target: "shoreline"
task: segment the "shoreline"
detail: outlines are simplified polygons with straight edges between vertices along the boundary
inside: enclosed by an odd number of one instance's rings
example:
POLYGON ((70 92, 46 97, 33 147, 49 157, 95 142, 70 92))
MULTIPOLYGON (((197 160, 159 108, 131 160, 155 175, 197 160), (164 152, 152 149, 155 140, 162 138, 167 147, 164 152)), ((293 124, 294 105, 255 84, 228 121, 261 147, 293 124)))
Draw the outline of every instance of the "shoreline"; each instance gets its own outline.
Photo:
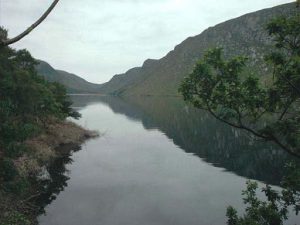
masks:
POLYGON ((20 185, 26 186, 24 191, 20 193, 13 193, 5 191, 0 182, 0 225, 38 225, 37 217, 41 211, 41 207, 36 204, 36 200, 44 193, 38 191, 43 189, 44 181, 50 180, 48 168, 54 161, 74 152, 74 146, 79 146, 89 139, 99 137, 99 133, 96 131, 90 131, 68 120, 62 121, 52 120, 47 126, 44 132, 37 136, 29 140, 24 143, 29 150, 22 156, 14 160, 14 164, 22 178, 23 179, 20 185))

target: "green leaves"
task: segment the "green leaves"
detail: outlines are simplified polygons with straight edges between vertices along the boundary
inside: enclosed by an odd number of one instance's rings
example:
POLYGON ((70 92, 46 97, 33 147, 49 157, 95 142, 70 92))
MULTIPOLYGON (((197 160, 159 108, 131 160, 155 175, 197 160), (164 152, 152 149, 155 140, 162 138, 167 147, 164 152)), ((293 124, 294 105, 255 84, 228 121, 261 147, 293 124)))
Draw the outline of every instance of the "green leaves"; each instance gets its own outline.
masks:
POLYGON ((25 215, 15 211, 16 212, 12 212, 7 215, 6 216, 6 217, 4 221, 5 222, 0 223, 0 225, 30 225, 31 223, 30 221, 25 215))
POLYGON ((267 27, 268 33, 274 38, 274 51, 265 56, 266 63, 273 68, 273 74, 267 74, 263 81, 254 75, 247 73, 247 57, 239 56, 224 60, 222 48, 216 48, 208 50, 202 59, 198 62, 190 75, 183 80, 179 90, 182 94, 185 100, 191 103, 196 107, 207 110, 216 118, 232 126, 246 130, 254 135, 277 144, 283 149, 296 156, 300 157, 300 50, 300 15, 289 18, 280 17, 271 21, 267 27))
MULTIPOLYGON (((44 130, 49 119, 54 119, 62 120, 70 116, 75 118, 79 118, 80 114, 74 111, 71 107, 71 102, 66 94, 65 88, 59 84, 48 82, 36 74, 35 68, 36 62, 27 50, 15 50, 8 47, 0 47, 0 186, 10 187, 5 190, 13 190, 18 191, 22 190, 26 187, 26 183, 22 179, 26 179, 19 174, 15 168, 13 160, 15 160, 29 152, 24 142, 30 138, 34 137, 44 130)), ((0 35, 7 35, 6 31, 0 28, 0 35)))
POLYGON ((300 15, 296 15, 298 16, 290 17, 291 18, 283 17, 279 17, 272 20, 266 27, 267 31, 268 31, 269 35, 273 37, 275 42, 275 47, 279 49, 287 49, 288 51, 292 50, 293 54, 299 54, 300 50, 299 48, 300 42, 299 43, 300 29, 300 25, 299 27, 300 19, 300 15))
MULTIPOLYGON (((239 56, 225 60, 223 56, 223 50, 219 48, 211 49, 206 52, 203 58, 199 61, 190 75, 184 79, 179 90, 186 101, 192 103, 195 107, 207 110, 216 118, 230 125, 247 131, 254 135, 277 144, 283 149, 296 157, 300 157, 300 15, 289 18, 280 17, 273 20, 267 25, 267 30, 274 40, 274 51, 265 56, 266 63, 273 68, 273 74, 266 75, 267 82, 263 82, 257 77, 252 74, 245 73, 247 57, 239 56)), ((256 182, 247 181, 247 190, 242 192, 246 207, 244 216, 239 217, 236 210, 232 207, 227 208, 228 225, 282 225, 284 220, 288 218, 289 207, 293 206, 297 215, 300 211, 300 172, 292 165, 288 165, 289 174, 282 183, 285 188, 281 193, 275 191, 268 185, 262 190, 266 197, 266 201, 260 200, 256 194, 258 186, 256 182)))
POLYGON ((228 225, 282 225, 284 221, 288 219, 290 206, 294 206, 294 210, 297 215, 299 211, 300 196, 299 187, 299 175, 294 172, 299 173, 299 169, 294 169, 293 173, 288 172, 287 179, 288 179, 285 183, 286 190, 285 188, 280 192, 274 190, 271 186, 267 185, 262 189, 262 191, 266 197, 265 200, 260 200, 257 196, 258 183, 251 181, 247 181, 247 186, 246 190, 242 191, 243 199, 245 206, 246 204, 245 214, 241 217, 237 216, 237 212, 232 206, 228 206, 226 215, 228 219, 227 222, 228 225))
POLYGON ((15 168, 14 164, 12 160, 8 158, 6 158, 0 161, 0 175, 3 179, 5 181, 9 181, 13 179, 17 176, 18 173, 15 168))
POLYGON ((242 113, 246 107, 253 113, 252 117, 258 115, 257 108, 262 106, 266 94, 264 90, 259 86, 259 82, 257 78, 249 76, 245 78, 240 75, 244 69, 247 58, 245 57, 235 57, 227 61, 222 58, 222 49, 216 48, 207 52, 203 60, 199 61, 194 70, 189 77, 184 80, 181 86, 180 91, 186 100, 192 102, 197 102, 198 107, 210 110, 214 110, 218 109, 217 115, 226 120, 234 120, 238 121, 242 113))

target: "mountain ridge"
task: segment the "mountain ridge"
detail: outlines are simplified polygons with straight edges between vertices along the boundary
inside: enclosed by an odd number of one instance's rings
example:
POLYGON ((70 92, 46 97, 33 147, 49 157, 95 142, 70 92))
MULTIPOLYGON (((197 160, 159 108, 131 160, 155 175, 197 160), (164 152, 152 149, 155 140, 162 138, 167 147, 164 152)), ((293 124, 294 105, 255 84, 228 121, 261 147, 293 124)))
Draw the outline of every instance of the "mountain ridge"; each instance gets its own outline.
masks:
POLYGON ((198 35, 186 38, 183 42, 175 46, 175 48, 160 59, 156 60, 148 59, 144 62, 142 66, 133 68, 122 74, 115 75, 111 80, 103 84, 99 92, 103 94, 131 96, 132 95, 178 95, 177 91, 181 80, 191 72, 196 62, 202 57, 205 50, 214 47, 222 47, 224 50, 225 57, 231 57, 237 55, 246 55, 250 58, 249 65, 250 70, 261 75, 268 72, 268 68, 263 64, 263 57, 270 49, 272 41, 264 29, 265 24, 273 17, 283 15, 293 15, 298 12, 295 3, 290 3, 264 9, 241 16, 218 24, 208 28, 198 35))
POLYGON ((48 63, 42 60, 37 60, 38 64, 36 67, 38 74, 42 76, 47 80, 51 82, 57 82, 63 84, 66 88, 68 93, 99 93, 99 90, 102 85, 103 84, 97 84, 89 82, 77 75, 61 70, 55 69, 48 63))

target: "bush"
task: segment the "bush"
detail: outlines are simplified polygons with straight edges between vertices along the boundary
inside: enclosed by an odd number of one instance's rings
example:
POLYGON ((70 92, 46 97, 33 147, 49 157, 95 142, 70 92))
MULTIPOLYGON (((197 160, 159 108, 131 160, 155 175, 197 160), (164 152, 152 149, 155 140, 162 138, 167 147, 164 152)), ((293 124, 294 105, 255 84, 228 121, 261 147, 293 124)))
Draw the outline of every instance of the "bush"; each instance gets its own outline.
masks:
POLYGON ((12 160, 8 158, 4 158, 4 159, 0 161, 0 175, 4 181, 10 181, 14 179, 18 174, 17 170, 16 169, 12 160))
POLYGON ((24 153, 28 151, 28 150, 26 145, 15 142, 11 142, 13 143, 10 143, 4 151, 5 156, 10 158, 15 159, 22 156, 24 153))
POLYGON ((17 212, 11 212, 7 217, 6 219, 5 217, 5 221, 0 223, 0 225, 29 225, 31 224, 29 220, 28 220, 24 214, 17 212))
POLYGON ((22 177, 18 177, 17 179, 7 182, 4 185, 4 190, 9 193, 12 193, 17 195, 21 195, 27 192, 30 186, 30 183, 27 178, 22 177))
MULTIPOLYGON (((63 120, 69 117, 79 118, 80 114, 76 113, 71 107, 72 103, 66 93, 65 87, 57 83, 50 83, 36 73, 35 67, 37 63, 27 50, 16 50, 9 47, 0 46, 0 178, 1 186, 11 192, 20 193, 24 191, 29 185, 25 178, 18 174, 13 161, 18 158, 23 156, 28 150, 24 142, 29 139, 34 137, 43 131, 46 127, 49 121, 58 120, 63 120)), ((7 36, 7 31, 0 27, 0 33, 4 40, 7 36)))

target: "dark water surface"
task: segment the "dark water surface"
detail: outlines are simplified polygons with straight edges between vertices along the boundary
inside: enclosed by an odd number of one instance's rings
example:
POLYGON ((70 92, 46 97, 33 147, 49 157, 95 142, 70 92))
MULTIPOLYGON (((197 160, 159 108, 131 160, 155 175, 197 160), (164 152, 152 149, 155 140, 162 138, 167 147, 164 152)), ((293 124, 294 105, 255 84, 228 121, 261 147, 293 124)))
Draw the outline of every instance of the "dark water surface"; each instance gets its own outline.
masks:
MULTIPOLYGON (((288 155, 272 146, 263 142, 255 142, 243 133, 218 122, 205 113, 187 106, 180 100, 176 98, 155 98, 151 97, 122 99, 111 97, 89 96, 73 96, 74 106, 84 115, 78 123, 88 128, 102 132, 103 136, 87 142, 81 146, 71 146, 74 150, 73 155, 69 154, 55 162, 49 169, 51 180, 45 187, 46 192, 40 200, 41 206, 45 206, 45 214, 41 215, 39 219, 41 225, 209 225, 226 224, 225 214, 227 205, 242 209, 241 190, 245 188, 246 179, 254 179, 268 184, 278 185, 282 176, 282 170, 284 163, 291 159, 288 155)), ((295 224, 298 218, 292 218, 291 224, 295 224)))

